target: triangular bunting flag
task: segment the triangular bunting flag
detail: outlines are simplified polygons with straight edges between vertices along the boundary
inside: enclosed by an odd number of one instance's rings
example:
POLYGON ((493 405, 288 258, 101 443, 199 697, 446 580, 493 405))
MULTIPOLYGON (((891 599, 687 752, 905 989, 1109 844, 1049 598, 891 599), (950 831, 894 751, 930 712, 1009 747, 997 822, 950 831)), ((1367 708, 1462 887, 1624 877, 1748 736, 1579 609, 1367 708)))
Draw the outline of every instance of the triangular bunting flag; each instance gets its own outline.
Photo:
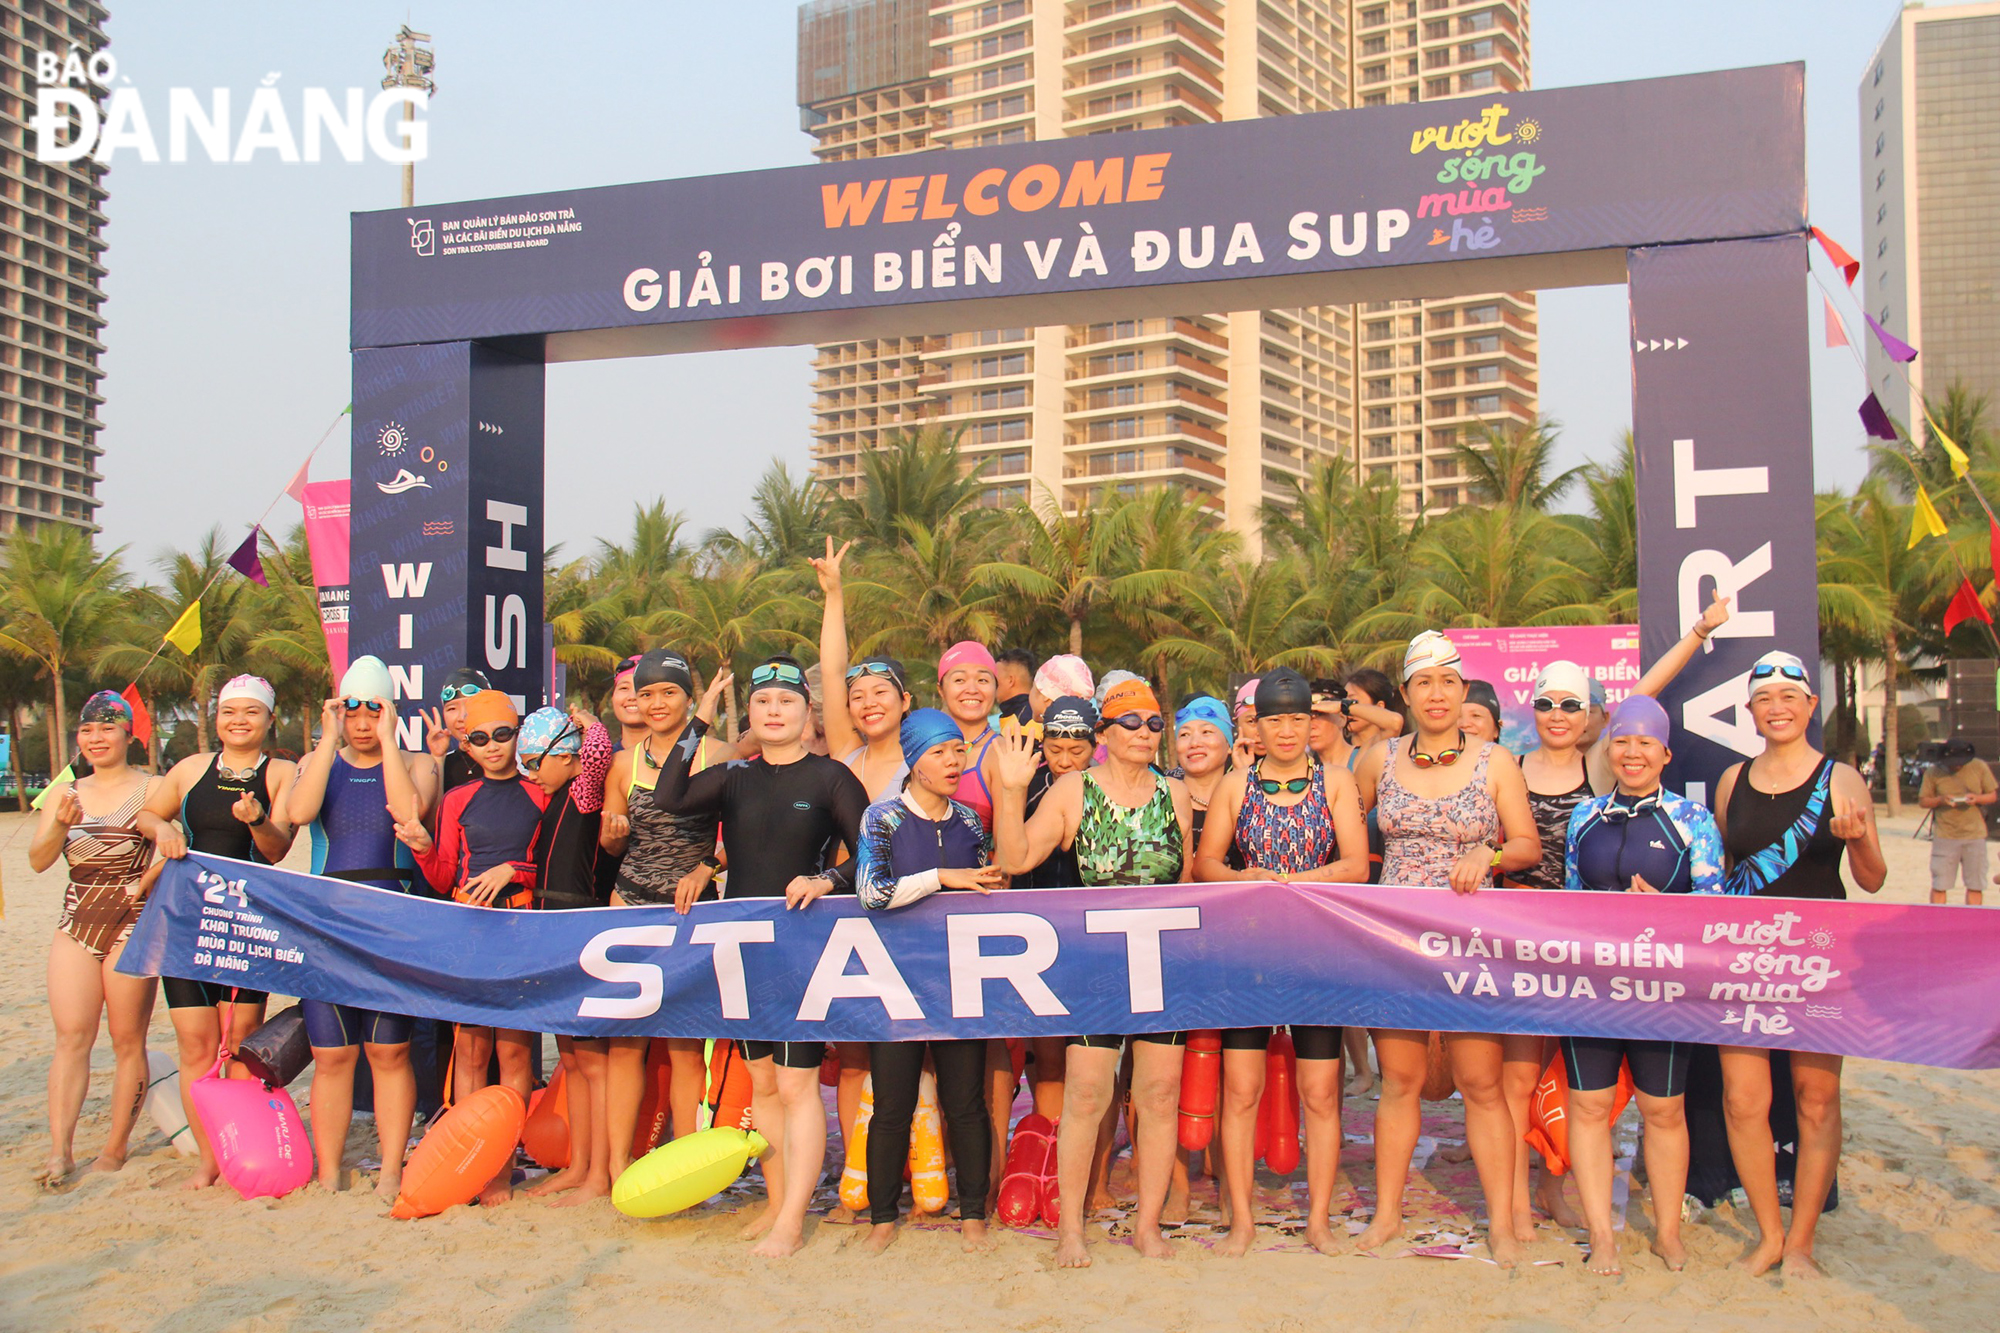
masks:
POLYGON ((1816 225, 1810 228, 1812 235, 1818 242, 1830 261, 1840 268, 1848 286, 1852 287, 1860 271, 1860 262, 1841 247, 1816 225))
POLYGON ((1867 434, 1873 437, 1894 442, 1898 437, 1895 428, 1876 395, 1871 390, 1857 410, 1867 434))
POLYGON ((1888 332, 1873 316, 1864 311, 1862 316, 1892 360, 1901 363, 1912 361, 1918 356, 1918 350, 1888 332))
POLYGON ((1914 504, 1911 531, 1906 549, 1914 548, 1925 538, 1947 535, 1947 528, 1921 484, 1917 490, 1914 504))
POLYGON ((285 493, 303 506, 304 502, 305 489, 308 484, 311 456, 309 455, 285 489, 285 493))
POLYGON ((1974 619, 1990 625, 1994 619, 1981 602, 1974 586, 1969 579, 1964 579, 1945 612, 1943 620, 1943 629, 1947 636, 1962 622, 1974 619))
POLYGON ((202 638, 200 603, 198 598, 184 610, 164 636, 165 641, 180 649, 185 654, 191 656, 200 645, 202 638))
POLYGON ((40 811, 49 796, 58 786, 68 783, 73 783, 75 779, 73 764, 64 766, 62 771, 53 776, 41 793, 37 795, 31 803, 31 809, 40 811))
POLYGON ((1969 466, 1969 458, 1956 442, 1940 428, 1929 412, 1927 406, 1920 404, 1933 439, 1939 443, 1949 458, 1953 476, 1961 478, 1965 477, 1969 466))
POLYGON ((1989 515, 1989 558, 1996 582, 2000 582, 2000 524, 1989 515))
POLYGON ((131 737, 143 747, 149 746, 152 733, 153 720, 134 682, 121 692, 121 696, 131 708, 133 717, 131 737))
POLYGON ((1850 345, 1844 326, 1829 296, 1823 296, 1824 308, 1826 347, 1835 348, 1850 345))
POLYGON ((249 579, 261 586, 268 587, 268 582, 262 567, 259 547, 260 527, 253 527, 251 533, 228 558, 228 564, 249 579))

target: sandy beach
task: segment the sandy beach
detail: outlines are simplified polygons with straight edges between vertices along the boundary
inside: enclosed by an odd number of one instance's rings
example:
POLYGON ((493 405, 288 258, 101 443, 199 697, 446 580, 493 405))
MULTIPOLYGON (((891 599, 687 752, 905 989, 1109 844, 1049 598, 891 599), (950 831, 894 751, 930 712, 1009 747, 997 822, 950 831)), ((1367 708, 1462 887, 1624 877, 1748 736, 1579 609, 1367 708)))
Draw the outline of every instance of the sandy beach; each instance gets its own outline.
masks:
MULTIPOLYGON (((735 1235, 747 1186, 683 1217, 639 1224, 602 1205, 560 1210, 523 1198, 499 1210, 464 1208, 420 1222, 393 1222, 367 1188, 334 1195, 312 1187, 279 1201, 244 1202, 226 1187, 182 1193, 189 1165, 144 1121, 126 1168, 45 1193, 31 1176, 46 1154, 45 1083, 50 1036, 42 969, 62 890, 60 869, 38 877, 27 868, 25 823, 0 815, 6 911, 0 942, 0 1329, 337 1330, 467 1325, 496 1329, 671 1327, 686 1330, 814 1327, 839 1319, 879 1329, 1306 1329, 1353 1322, 1398 1329, 1641 1327, 1662 1330, 1760 1327, 1768 1332, 1983 1328, 2000 1306, 2000 1071, 1961 1072, 1850 1060, 1840 1207, 1820 1227, 1825 1280, 1742 1276, 1733 1266, 1750 1234, 1727 1205, 1688 1229, 1689 1269, 1672 1275, 1645 1251, 1651 1221, 1636 1197, 1627 1208, 1620 1280, 1584 1272, 1579 1236, 1543 1224, 1528 1267, 1507 1275, 1476 1259, 1320 1257, 1275 1225, 1246 1260, 1220 1259, 1204 1243, 1215 1219, 1212 1188, 1202 1190, 1175 1260, 1148 1263, 1116 1239, 1118 1219, 1106 1218, 1089 1271, 1057 1272, 1046 1234, 999 1231, 995 1254, 964 1255, 952 1229, 913 1226, 879 1259, 860 1254, 861 1227, 809 1222, 807 1248, 788 1263, 751 1259, 735 1235)), ((1410 1236, 1470 1234, 1476 1197, 1470 1167, 1438 1159, 1412 1181, 1410 1236)), ((1911 840, 1912 819, 1883 824, 1891 872, 1885 900, 1922 901, 1928 843, 1911 840)), ((1372 1183, 1364 1134, 1373 1103, 1350 1103, 1339 1207, 1367 1209, 1372 1183)), ((106 1133, 112 1060, 101 1036, 77 1145, 85 1162, 106 1133)), ((1425 1132, 1446 1146, 1457 1132, 1456 1104, 1431 1107, 1425 1132)), ((174 1050, 164 1003, 154 1011, 152 1048, 174 1050)), ((372 1125, 359 1121, 348 1161, 373 1152, 372 1125)), ((1265 1201, 1283 1210, 1292 1183, 1266 1178, 1265 1201)), ((310 1115, 305 1076, 291 1089, 310 1115)))

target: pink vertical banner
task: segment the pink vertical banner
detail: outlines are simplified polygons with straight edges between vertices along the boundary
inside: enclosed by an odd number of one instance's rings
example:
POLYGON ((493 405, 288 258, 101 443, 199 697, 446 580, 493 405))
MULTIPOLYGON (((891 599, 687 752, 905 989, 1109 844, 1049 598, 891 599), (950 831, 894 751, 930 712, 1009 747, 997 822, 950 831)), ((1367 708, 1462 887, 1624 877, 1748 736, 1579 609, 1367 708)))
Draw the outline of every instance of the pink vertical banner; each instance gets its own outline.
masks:
POLYGON ((1578 663, 1592 679, 1604 685, 1608 706, 1616 707, 1640 677, 1639 628, 1630 624, 1536 628, 1453 628, 1447 631, 1462 657, 1465 679, 1486 681, 1494 687, 1502 707, 1502 743, 1518 755, 1538 745, 1532 705, 1535 679, 1547 662, 1564 659, 1578 663))
POLYGON ((350 511, 349 481, 343 479, 308 483, 302 489, 305 527, 322 624, 335 682, 345 673, 348 664, 350 511))

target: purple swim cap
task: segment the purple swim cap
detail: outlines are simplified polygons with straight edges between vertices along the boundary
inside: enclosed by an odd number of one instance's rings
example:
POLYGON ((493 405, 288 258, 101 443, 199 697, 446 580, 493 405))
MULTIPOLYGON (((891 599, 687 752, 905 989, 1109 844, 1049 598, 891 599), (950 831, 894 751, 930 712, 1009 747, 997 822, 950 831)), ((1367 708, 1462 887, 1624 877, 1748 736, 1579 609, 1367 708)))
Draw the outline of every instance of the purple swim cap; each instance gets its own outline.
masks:
POLYGON ((1621 701, 1613 711, 1605 729, 1606 737, 1637 736, 1651 737, 1665 747, 1670 747, 1671 724, 1666 710, 1651 696, 1634 694, 1621 701))

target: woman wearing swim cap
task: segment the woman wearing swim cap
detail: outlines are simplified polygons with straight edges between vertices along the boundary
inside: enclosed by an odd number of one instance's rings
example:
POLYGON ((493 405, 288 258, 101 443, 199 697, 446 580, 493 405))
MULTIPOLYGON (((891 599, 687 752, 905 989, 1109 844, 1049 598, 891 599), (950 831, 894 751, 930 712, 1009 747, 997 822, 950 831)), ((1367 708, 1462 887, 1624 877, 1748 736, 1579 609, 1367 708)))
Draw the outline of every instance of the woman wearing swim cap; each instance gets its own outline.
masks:
POLYGON ((1228 709, 1218 698, 1199 694, 1187 700, 1175 713, 1175 751, 1191 802, 1191 836, 1196 847, 1200 845, 1208 809, 1231 766, 1236 743, 1235 728, 1228 709))
POLYGON ((1497 692, 1491 683, 1483 680, 1467 680, 1466 685, 1466 698, 1461 710, 1460 724, 1470 737, 1483 742, 1498 742, 1502 739, 1503 719, 1497 692))
MULTIPOLYGON (((1092 769, 1059 778, 1031 820, 1025 814, 1025 796, 1037 766, 1032 739, 1025 734, 1000 738, 995 827, 998 864, 1008 873, 1026 873, 1058 848, 1074 849, 1085 886, 1173 884, 1190 879, 1191 811, 1185 786, 1153 769, 1166 724, 1151 687, 1140 679, 1114 684, 1102 702, 1099 729, 1106 760, 1092 769)), ((1162 1258, 1173 1252, 1159 1228, 1175 1161, 1183 1032, 1134 1035, 1132 1095, 1138 1204, 1133 1242, 1141 1256, 1162 1258)), ((1070 1037, 1058 1150, 1061 1208, 1056 1262, 1063 1267, 1085 1267, 1090 1261, 1082 1232, 1090 1169, 1102 1120, 1110 1112, 1124 1035, 1070 1037)))
MULTIPOLYGON (((712 738, 688 742, 693 685, 692 669, 679 651, 656 647, 640 654, 627 678, 646 733, 637 743, 612 755, 598 837, 602 850, 619 857, 612 895, 612 905, 672 905, 683 914, 711 888, 722 864, 717 854, 718 820, 708 813, 673 814, 649 799, 663 773, 677 769, 696 774, 732 758, 727 748, 712 738)), ((663 1042, 669 1061, 668 1102, 672 1137, 695 1133, 698 1109, 705 1084, 704 1042, 697 1038, 610 1037, 607 1060, 607 1124, 610 1176, 614 1181, 630 1163, 652 1042, 663 1042)), ((699 716, 710 723, 732 678, 719 668, 700 700, 699 716)))
MULTIPOLYGON (((940 891, 990 892, 1004 885, 1004 876, 991 863, 992 838, 971 808, 953 799, 966 757, 962 732, 955 719, 929 708, 914 711, 901 723, 900 738, 911 775, 904 791, 871 804, 862 817, 855 889, 865 908, 878 912, 906 907, 940 891)), ((934 1066, 938 1101, 951 1140, 964 1248, 987 1250, 986 1218, 992 1136, 985 1090, 987 1043, 984 1039, 869 1042, 875 1102, 866 1148, 872 1230, 865 1244, 878 1253, 895 1239, 904 1170, 926 1053, 934 1066)))
MULTIPOLYGON (((352 661, 335 696, 324 702, 319 745, 301 760, 286 799, 286 818, 311 837, 313 873, 396 892, 410 892, 417 873, 413 856, 395 835, 398 822, 422 823, 437 802, 438 769, 430 755, 405 754, 396 747, 396 714, 389 671, 379 658, 366 654, 352 661)), ((342 1161, 351 1120, 355 1067, 364 1053, 370 1065, 380 1167, 375 1191, 387 1201, 396 1197, 416 1103, 416 1083, 410 1062, 411 1018, 308 998, 301 1002, 313 1060, 311 1124, 319 1184, 332 1191, 342 1188, 342 1161)))
POLYGON ((997 698, 997 668, 988 649, 969 639, 952 645, 939 659, 938 674, 941 708, 957 721, 967 742, 967 767, 954 798, 974 809, 990 831, 993 821, 992 781, 995 762, 993 747, 999 736, 989 724, 997 698))
POLYGON ((1095 680, 1089 668, 1081 657, 1065 653, 1053 656, 1044 661, 1035 672, 1030 693, 1030 704, 1035 720, 1042 720, 1050 704, 1058 698, 1068 697, 1089 700, 1095 708, 1095 680))
POLYGON ((427 751, 440 768, 440 791, 445 792, 479 776, 479 766, 461 750, 467 730, 466 709, 474 697, 493 688, 484 673, 468 667, 454 669, 445 677, 439 688, 439 708, 430 711, 418 710, 418 716, 425 723, 427 751))
MULTIPOLYGON (((803 740, 810 700, 804 669, 794 658, 777 655, 751 672, 746 713, 761 752, 759 761, 727 764, 691 775, 684 764, 664 767, 651 799, 671 814, 719 817, 728 858, 730 898, 783 897, 788 909, 802 909, 834 889, 852 890, 852 863, 835 865, 839 848, 858 849, 860 821, 868 803, 859 779, 839 761, 807 751, 803 740)), ((803 1246, 803 1223, 825 1159, 825 1113, 819 1090, 819 1069, 825 1054, 823 1041, 747 1041, 741 1045, 751 1073, 753 1121, 771 1146, 763 1160, 770 1205, 743 1235, 761 1239, 753 1254, 784 1258, 803 1246)), ((700 739, 710 724, 697 716, 687 734, 700 739)))
MULTIPOLYGON (((1264 756, 1248 769, 1230 774, 1222 781, 1193 863, 1197 880, 1362 883, 1367 875, 1366 832, 1354 778, 1343 769, 1320 765, 1310 749, 1312 690, 1297 672, 1281 666, 1261 676, 1253 699, 1264 756), (1244 865, 1233 869, 1226 856, 1233 848, 1244 865)), ((1223 1081, 1219 1131, 1231 1228, 1217 1253, 1239 1257, 1247 1253, 1256 1231, 1252 1196, 1256 1120, 1263 1095, 1272 1028, 1258 1027, 1223 1031, 1223 1081)), ((1335 1252, 1329 1217, 1341 1143, 1340 1111, 1343 1028, 1337 1025, 1292 1024, 1305 1131, 1308 1187, 1307 1241, 1323 1254, 1335 1252)))
POLYGON ((840 758, 860 779, 872 802, 900 793, 908 770, 900 742, 901 722, 913 705, 901 662, 880 655, 849 664, 842 565, 852 542, 835 549, 829 537, 826 556, 811 558, 824 603, 820 640, 820 667, 824 678, 835 683, 827 692, 825 713, 828 753, 840 758))
MULTIPOLYGON (((1722 875, 1722 846, 1708 809, 1661 787, 1661 776, 1671 757, 1668 714, 1652 697, 1633 694, 1612 711, 1605 732, 1618 785, 1613 792, 1586 800, 1575 809, 1565 834, 1567 889, 1677 894, 1718 891, 1722 875)), ((1568 1149, 1590 1234, 1589 1271, 1606 1276, 1621 1272, 1613 1214, 1612 1110, 1620 1066, 1629 1064, 1645 1126, 1643 1141, 1647 1181, 1653 1199, 1655 1234, 1651 1249, 1675 1272, 1685 1266, 1686 1254, 1680 1238, 1681 1207, 1689 1166, 1689 1141, 1683 1106, 1692 1047, 1688 1043, 1630 1038, 1574 1037, 1560 1039, 1569 1089, 1566 1111, 1568 1149)))
MULTIPOLYGON (((1811 674, 1800 657, 1776 650, 1761 657, 1750 672, 1749 713, 1765 748, 1756 759, 1729 768, 1718 782, 1715 809, 1729 865, 1722 892, 1774 898, 1845 899, 1841 859, 1864 892, 1879 893, 1887 872, 1874 819, 1872 793, 1856 769, 1825 756, 1808 739, 1819 702, 1811 674)), ((1758 1224, 1759 1242, 1742 1264, 1754 1275, 1783 1262, 1789 1271, 1820 1272, 1813 1253, 1817 1223, 1838 1162, 1842 1139, 1840 1096, 1842 1056, 1794 1051, 1789 1056, 1798 1117, 1797 1162, 1789 1232, 1784 1227, 1777 1188, 1774 1141, 1769 1122, 1771 1079, 1769 1052, 1763 1048, 1723 1045, 1720 1051, 1731 1156, 1758 1224)))
MULTIPOLYGON (((137 825, 153 839, 162 857, 179 858, 188 850, 263 864, 280 863, 293 845, 293 829, 284 817, 284 802, 295 773, 295 764, 265 755, 275 702, 273 686, 259 677, 239 674, 222 685, 216 694, 216 751, 189 755, 152 786, 137 825)), ((199 1165, 187 1188, 205 1188, 217 1179, 219 1167, 193 1104, 192 1084, 209 1072, 221 1044, 232 1050, 263 1022, 267 994, 214 983, 165 976, 161 984, 175 1032, 183 1107, 199 1150, 199 1165)))
POLYGON ((63 859, 69 867, 62 908, 50 946, 47 968, 49 1006, 57 1039, 48 1072, 49 1157, 36 1178, 47 1189, 62 1183, 74 1168, 74 1133, 88 1088, 90 1056, 101 1016, 107 1017, 115 1058, 109 1135, 91 1170, 118 1171, 124 1164, 136 1115, 149 1082, 144 1041, 156 990, 154 979, 121 974, 115 968, 161 866, 138 822, 154 780, 128 764, 133 715, 130 705, 117 693, 102 690, 84 701, 76 734, 77 749, 91 767, 85 776, 49 787, 28 851, 29 866, 39 874, 63 859))
MULTIPOLYGON (((1466 690, 1458 652, 1447 636, 1428 630, 1412 641, 1405 655, 1403 696, 1412 716, 1413 734, 1394 737, 1365 754, 1356 773, 1362 800, 1377 810, 1384 846, 1382 884, 1449 888, 1471 894, 1490 883, 1494 871, 1516 872, 1540 860, 1540 846, 1517 762, 1497 744, 1470 742, 1459 724, 1466 690)), ((1491 1256, 1504 1268, 1517 1264, 1523 1239, 1513 1224, 1516 1127, 1504 1096, 1502 1037, 1488 1033, 1447 1033, 1445 1037, 1453 1077, 1464 1101, 1467 1140, 1488 1206, 1491 1256)), ((1421 1121, 1419 1094, 1427 1069, 1428 1033, 1387 1029, 1374 1032, 1383 1083, 1376 1128, 1377 1214, 1356 1245, 1371 1250, 1402 1233, 1402 1194, 1421 1121)))

